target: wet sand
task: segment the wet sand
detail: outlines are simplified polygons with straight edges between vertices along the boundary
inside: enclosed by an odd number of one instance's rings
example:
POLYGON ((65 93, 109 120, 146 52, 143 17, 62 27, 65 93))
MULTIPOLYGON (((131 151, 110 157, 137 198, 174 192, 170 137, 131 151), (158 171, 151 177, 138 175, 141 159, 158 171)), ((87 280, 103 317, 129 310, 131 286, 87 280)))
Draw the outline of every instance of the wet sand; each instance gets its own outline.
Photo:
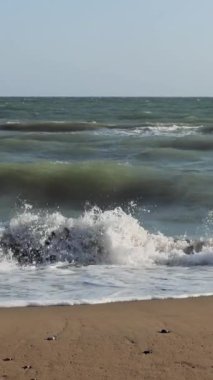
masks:
POLYGON ((55 307, 35 307, 0 309, 0 379, 35 379, 39 380, 90 379, 122 379, 150 379, 163 380, 198 379, 202 380, 213 379, 213 297, 200 297, 200 298, 177 300, 155 300, 149 301, 116 303, 91 306, 87 305, 67 307, 63 306, 55 307), (167 333, 159 332, 163 329, 171 331, 167 333))

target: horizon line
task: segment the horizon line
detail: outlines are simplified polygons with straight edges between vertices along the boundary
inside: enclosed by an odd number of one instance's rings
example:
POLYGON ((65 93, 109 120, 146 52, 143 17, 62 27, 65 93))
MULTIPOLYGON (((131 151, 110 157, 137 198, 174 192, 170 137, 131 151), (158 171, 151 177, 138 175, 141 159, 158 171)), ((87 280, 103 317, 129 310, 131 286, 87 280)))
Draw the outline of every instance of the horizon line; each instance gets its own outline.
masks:
POLYGON ((200 95, 202 96, 196 95, 146 95, 0 95, 0 98, 213 98, 213 95, 200 95))

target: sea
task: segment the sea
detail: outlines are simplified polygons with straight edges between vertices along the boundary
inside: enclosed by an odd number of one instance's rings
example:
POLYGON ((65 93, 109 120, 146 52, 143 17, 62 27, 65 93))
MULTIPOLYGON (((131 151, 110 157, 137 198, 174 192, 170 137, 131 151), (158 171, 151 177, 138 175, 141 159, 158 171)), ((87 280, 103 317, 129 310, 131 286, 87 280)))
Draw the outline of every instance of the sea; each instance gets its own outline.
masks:
POLYGON ((213 98, 188 98, 68 97, 0 97, 0 306, 55 305, 91 304, 129 300, 175 298, 213 294, 213 98))

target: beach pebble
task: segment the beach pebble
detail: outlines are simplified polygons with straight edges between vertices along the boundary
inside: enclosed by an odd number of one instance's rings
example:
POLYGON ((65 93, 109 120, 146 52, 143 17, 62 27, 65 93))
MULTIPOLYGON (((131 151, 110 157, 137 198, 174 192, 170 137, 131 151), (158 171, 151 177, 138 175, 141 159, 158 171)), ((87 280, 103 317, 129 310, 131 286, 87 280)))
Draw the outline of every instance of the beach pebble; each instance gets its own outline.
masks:
POLYGON ((49 336, 45 339, 49 341, 56 340, 56 336, 49 336))
POLYGON ((145 350, 144 349, 143 354, 148 355, 146 354, 151 354, 152 352, 152 350, 145 350))
POLYGON ((159 332, 159 333, 164 334, 170 333, 172 331, 165 329, 161 329, 159 332))

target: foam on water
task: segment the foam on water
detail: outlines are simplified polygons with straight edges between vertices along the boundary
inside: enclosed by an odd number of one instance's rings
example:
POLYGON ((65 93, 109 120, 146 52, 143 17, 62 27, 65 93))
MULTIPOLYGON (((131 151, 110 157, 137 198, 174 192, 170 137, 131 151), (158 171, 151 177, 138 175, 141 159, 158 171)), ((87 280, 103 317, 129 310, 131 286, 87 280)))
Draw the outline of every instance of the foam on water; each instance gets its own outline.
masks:
MULTIPOLYGON (((199 127, 190 125, 185 125, 179 124, 181 125, 166 123, 155 123, 155 124, 147 126, 147 128, 144 128, 146 134, 151 135, 160 136, 165 135, 182 136, 192 135, 197 133, 198 130, 199 132, 199 127)), ((142 130, 144 129, 139 129, 142 130)))
POLYGON ((100 264, 133 266, 138 267, 150 267, 159 265, 180 266, 213 265, 213 239, 207 239, 198 251, 191 254, 186 254, 186 249, 193 243, 185 238, 178 238, 168 237, 160 233, 154 234, 146 230, 131 213, 126 213, 119 207, 113 210, 103 211, 97 207, 90 209, 77 218, 67 218, 59 212, 50 213, 46 212, 34 212, 27 204, 24 211, 13 218, 1 231, 1 261, 0 268, 5 265, 5 258, 11 262, 17 261, 21 264, 50 264, 54 262, 67 262, 73 265, 96 265, 100 264))
POLYGON ((202 131, 203 126, 195 126, 184 124, 162 123, 150 123, 144 122, 146 123, 136 123, 116 125, 109 125, 104 128, 100 129, 100 128, 93 131, 94 135, 110 136, 114 135, 123 136, 142 136, 140 137, 149 136, 171 136, 175 137, 182 136, 194 135, 202 131))
MULTIPOLYGON (((89 304, 108 302, 159 298, 182 297, 213 293, 212 282, 213 248, 212 239, 205 240, 202 250, 193 254, 188 255, 183 251, 189 244, 185 237, 175 238, 169 237, 160 233, 154 234, 145 229, 131 213, 126 213, 120 208, 104 211, 96 207, 89 209, 78 217, 68 218, 58 211, 53 213, 41 211, 37 212, 29 205, 25 205, 24 209, 11 219, 6 225, 2 226, 0 236, 1 246, 0 269, 0 306, 58 305, 89 304)), ((210 227, 211 216, 209 213, 208 222, 210 227)))

